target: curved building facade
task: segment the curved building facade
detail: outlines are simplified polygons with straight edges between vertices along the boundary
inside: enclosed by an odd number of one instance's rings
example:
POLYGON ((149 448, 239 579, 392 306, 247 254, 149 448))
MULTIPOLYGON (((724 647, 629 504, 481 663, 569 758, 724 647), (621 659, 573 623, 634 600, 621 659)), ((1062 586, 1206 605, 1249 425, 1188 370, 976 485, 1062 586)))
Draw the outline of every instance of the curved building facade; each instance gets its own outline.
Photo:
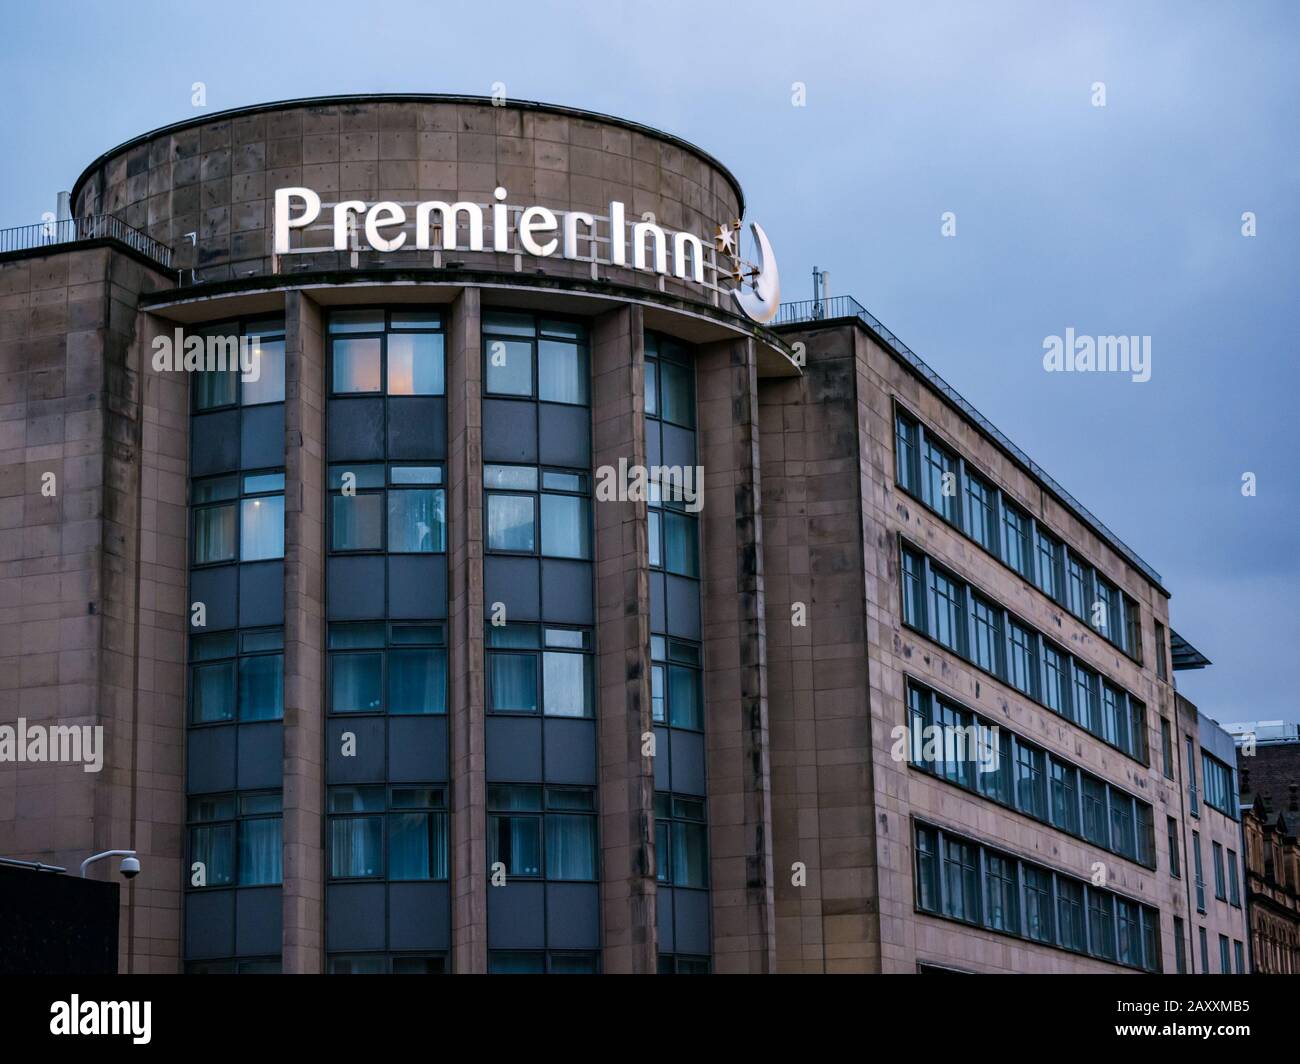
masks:
POLYGON ((1155 574, 852 301, 778 311, 777 265, 760 225, 744 230, 741 186, 722 164, 686 142, 632 123, 555 106, 443 96, 374 96, 291 101, 201 117, 137 138, 94 161, 78 179, 55 237, 0 256, 0 351, 22 441, 6 444, 4 551, 6 718, 103 728, 102 765, 4 765, 0 852, 68 864, 100 849, 134 848, 144 869, 123 893, 121 965, 125 971, 478 973, 1176 969, 1199 921, 1235 939, 1232 908, 1198 917, 1167 865, 1185 833, 1180 772, 1161 745, 1181 751, 1166 657, 1167 595, 1155 574), (949 721, 1002 729, 1003 773, 994 784, 923 751, 897 758, 894 729, 949 721), (938 486, 946 469, 964 487, 954 503, 938 486))

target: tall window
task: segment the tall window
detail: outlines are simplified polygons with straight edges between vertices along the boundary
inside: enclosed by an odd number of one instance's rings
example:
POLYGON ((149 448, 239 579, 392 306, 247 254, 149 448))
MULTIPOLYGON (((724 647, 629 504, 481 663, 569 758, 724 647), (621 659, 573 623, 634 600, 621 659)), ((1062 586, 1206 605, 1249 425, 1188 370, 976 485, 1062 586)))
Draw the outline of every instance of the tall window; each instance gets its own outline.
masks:
POLYGON ((1204 881, 1200 837, 1199 832, 1192 831, 1192 846, 1194 862, 1197 911, 1202 913, 1206 912, 1204 881))
POLYGON ((943 839, 944 865, 944 897, 946 914, 955 918, 976 923, 980 922, 979 895, 980 897, 978 856, 974 845, 945 835, 943 839))
POLYGON ((1187 736, 1185 740, 1186 746, 1186 768, 1188 775, 1188 792, 1190 812, 1194 816, 1199 816, 1199 793, 1196 774, 1195 745, 1191 737, 1187 736))
POLYGON ((331 879, 385 878, 396 881, 439 880, 448 879, 448 818, 445 786, 404 784, 400 785, 337 786, 329 788, 329 861, 331 879))
POLYGON ((1017 806, 1027 814, 1041 820, 1047 820, 1047 808, 1045 770, 1045 756, 1044 751, 1016 742, 1016 786, 1017 806))
POLYGON ((1052 902, 1052 876, 1046 870, 1023 864, 1022 873, 1024 886, 1025 922, 1025 933, 1030 939, 1051 944, 1054 940, 1054 918, 1052 902))
POLYGON ((330 314, 328 326, 331 351, 331 393, 335 395, 356 394, 383 394, 398 396, 445 394, 445 342, 442 317, 438 311, 394 308, 339 311, 330 314))
POLYGON ((966 510, 968 534, 978 543, 991 553, 997 553, 997 501, 996 490, 986 481, 968 470, 966 478, 966 510))
POLYGON ((229 886, 263 886, 280 884, 282 879, 281 794, 276 791, 197 795, 188 799, 189 869, 187 881, 192 889, 229 886))
POLYGON ((1209 955, 1208 940, 1206 928, 1202 926, 1198 929, 1202 968, 1202 974, 1208 974, 1210 969, 1209 966, 1209 955))
POLYGON ((1075 835, 1080 834, 1079 774, 1076 768, 1051 758, 1052 822, 1059 828, 1075 835))
POLYGON ((1230 953, 1230 943, 1227 936, 1219 934, 1219 950, 1220 972, 1224 974, 1231 974, 1230 953))
POLYGON ((488 465, 484 467, 484 488, 487 525, 487 550, 498 553, 537 554, 547 557, 586 559, 591 558, 591 524, 589 475, 583 472, 539 468, 530 466, 488 465))
POLYGON ((1142 932, 1140 911, 1137 904, 1126 899, 1116 899, 1116 923, 1118 952, 1118 961, 1131 966, 1140 966, 1142 953, 1142 932))
POLYGON ((284 554, 284 472, 277 471, 239 474, 196 479, 191 484, 192 558, 194 566, 239 561, 254 561, 282 558, 284 554))
POLYGON ((443 714, 447 708, 447 670, 445 630, 442 624, 386 624, 382 622, 332 623, 328 629, 329 669, 329 711, 336 714, 385 713, 392 715, 443 714))
POLYGON ((1176 819, 1172 817, 1167 817, 1167 837, 1169 853, 1169 865, 1171 878, 1181 878, 1180 851, 1178 825, 1176 819))
POLYGON ((932 636, 936 641, 961 654, 965 642, 963 635, 965 627, 964 593, 962 587, 942 572, 932 566, 929 571, 928 610, 932 636))
POLYGON ((1155 639, 1156 669, 1158 679, 1168 681, 1168 670, 1165 626, 1159 622, 1154 622, 1155 639))
POLYGON ((1062 577, 1062 543, 1054 537, 1038 528, 1038 555, 1035 575, 1038 587, 1053 600, 1061 599, 1062 577))
POLYGON ((1202 752, 1202 770, 1204 785, 1204 799, 1206 804, 1230 817, 1235 817, 1237 813, 1232 769, 1208 753, 1202 752))
POLYGON ((1063 716, 1069 716, 1071 712, 1069 681, 1069 659, 1045 640, 1042 645, 1043 667, 1042 702, 1055 712, 1063 716))
POLYGON ((1004 498, 1002 531, 1004 559, 1007 565, 1023 576, 1028 577, 1031 571, 1032 560, 1030 544, 1031 540, 1031 522, 1029 516, 1008 502, 1004 498))
POLYGON ((922 447, 923 457, 925 502, 951 523, 958 524, 959 516, 959 484, 957 459, 947 450, 927 436, 922 447))
POLYGON ((591 881, 597 878, 597 857, 595 795, 591 788, 526 785, 489 784, 487 790, 489 867, 500 862, 510 878, 540 878, 553 881, 591 881))
POLYGON ((929 912, 938 912, 940 905, 938 854, 938 838, 934 829, 918 825, 915 834, 915 850, 917 885, 917 904, 920 909, 929 912))
POLYGON ((1074 692, 1073 705, 1076 722, 1086 729, 1097 734, 1102 734, 1099 694, 1100 683, 1097 674, 1076 663, 1074 667, 1074 692))
POLYGON ((995 929, 1015 932, 1019 932, 1018 899, 1018 889, 1015 862, 1005 857, 990 852, 985 854, 985 907, 987 925, 995 929))
POLYGON ((522 623, 497 626, 489 624, 486 628, 488 709, 494 713, 537 714, 568 717, 591 717, 594 711, 594 687, 591 633, 589 629, 569 628, 522 623))
POLYGON ((1003 643, 1001 610, 978 596, 972 596, 972 604, 973 636, 971 654, 974 664, 994 675, 1002 675, 1001 660, 1003 643))
POLYGON ((1114 903, 1114 896, 1090 888, 1087 892, 1088 900, 1089 946, 1091 954, 1110 960, 1116 959, 1114 903))
POLYGON ((1124 856, 1135 859, 1137 855, 1136 828, 1133 797, 1108 788, 1111 823, 1111 844, 1115 851, 1124 856))
POLYGON ((1238 856, 1233 850, 1227 849, 1227 866, 1230 904, 1237 907, 1241 906, 1241 897, 1238 856))
POLYGON ((1012 619, 1008 625, 1008 646, 1007 677, 1012 686, 1033 698, 1037 698, 1037 680, 1039 673, 1037 658, 1037 642, 1034 632, 1012 619))
POLYGON ((234 721, 260 721, 281 719, 283 715, 283 629, 273 628, 195 635, 190 638, 190 723, 195 725, 234 721))
POLYGON ((903 613, 905 623, 926 630, 925 605, 924 563, 921 555, 905 547, 902 552, 901 569, 902 573, 903 613))
POLYGON ((1173 925, 1175 941, 1176 967, 1177 974, 1187 974, 1187 963, 1184 921, 1176 915, 1173 919, 1173 925))
POLYGON ((1090 598, 1088 585, 1090 581, 1087 569, 1083 562, 1071 553, 1067 558, 1066 573, 1066 606, 1076 617, 1083 619, 1087 617, 1090 598))
POLYGON ((654 333, 645 333, 645 350, 646 415, 686 428, 695 428, 694 372, 689 351, 679 343, 654 333))
POLYGON ((1234 940, 1233 947, 1234 947, 1235 967, 1236 974, 1245 974, 1245 963, 1243 942, 1234 940))
POLYGON ((192 388, 192 412, 196 414, 239 405, 248 406, 285 401, 284 354, 284 322, 282 317, 206 326, 191 335, 203 344, 203 369, 191 374, 192 388), (245 375, 242 365, 250 365, 250 371, 245 375))
POLYGON ((1057 912, 1061 943, 1063 947, 1081 952, 1087 949, 1083 906, 1084 898, 1084 889, 1081 883, 1064 879, 1057 879, 1057 912))
POLYGON ((1223 849, 1220 843, 1212 840, 1212 858, 1214 877, 1215 897, 1220 900, 1227 901, 1226 886, 1226 879, 1224 865, 1223 849))
POLYGON ((1160 721, 1161 735, 1162 759, 1163 775, 1169 779, 1174 779, 1172 744, 1172 733, 1169 721, 1162 716, 1160 721))
POLYGON ((1103 847, 1110 848, 1107 812, 1107 800, 1105 783, 1085 774, 1082 779, 1083 836, 1087 840, 1103 847))
POLYGON ((648 506, 649 565, 653 568, 661 568, 671 573, 694 578, 699 578, 698 541, 698 527, 696 518, 687 508, 688 502, 679 486, 669 486, 666 490, 658 484, 651 484, 648 506))
POLYGON ((707 834, 705 807, 702 799, 659 792, 655 794, 656 871, 658 881, 678 887, 706 888, 709 884, 707 834))
POLYGON ((652 717, 655 723, 701 731, 704 725, 700 672, 700 652, 697 645, 659 635, 651 635, 651 673, 652 717))
POLYGON ((896 477, 898 484, 914 495, 920 495, 919 474, 918 426, 915 421, 900 412, 895 418, 896 477))

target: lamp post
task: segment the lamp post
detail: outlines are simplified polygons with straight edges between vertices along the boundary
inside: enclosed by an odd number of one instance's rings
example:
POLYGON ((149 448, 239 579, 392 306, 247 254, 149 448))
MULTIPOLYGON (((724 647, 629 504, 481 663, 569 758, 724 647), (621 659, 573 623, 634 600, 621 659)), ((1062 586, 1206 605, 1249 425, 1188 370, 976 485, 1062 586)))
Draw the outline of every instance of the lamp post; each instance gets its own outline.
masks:
POLYGON ((117 856, 123 857, 119 870, 125 878, 131 879, 140 873, 140 863, 134 850, 119 850, 106 851, 89 857, 82 862, 80 868, 80 874, 82 878, 86 878, 89 865, 102 859, 117 856))

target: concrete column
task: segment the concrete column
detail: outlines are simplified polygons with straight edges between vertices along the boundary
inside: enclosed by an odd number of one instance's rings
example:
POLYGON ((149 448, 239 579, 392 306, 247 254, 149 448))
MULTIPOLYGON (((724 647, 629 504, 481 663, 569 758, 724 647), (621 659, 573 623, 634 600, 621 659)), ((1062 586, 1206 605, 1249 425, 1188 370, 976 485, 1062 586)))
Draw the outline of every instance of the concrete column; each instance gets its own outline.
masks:
MULTIPOLYGON (((645 501, 598 501, 594 503, 598 641, 597 662, 599 758, 599 790, 604 972, 653 974, 657 958, 653 810, 654 789, 653 760, 642 755, 643 738, 653 730, 648 662, 650 627, 647 508, 645 501)), ((631 466, 646 463, 644 412, 644 333, 641 307, 628 306, 595 320, 592 332, 594 467, 617 466, 621 457, 631 466)))
POLYGON ((319 307, 301 292, 290 291, 286 303, 285 502, 285 594, 283 832, 283 972, 317 974, 324 969, 324 854, 321 835, 324 810, 324 652, 325 470, 324 465, 325 363, 323 315, 319 307))
POLYGON ((451 891, 453 963, 455 973, 485 973, 487 958, 487 879, 486 868, 484 622, 480 292, 466 287, 452 308, 447 347, 448 491, 449 503, 449 614, 450 722, 452 801, 451 891))
POLYGON ((698 456, 704 472, 704 498, 701 542, 703 555, 701 601, 704 640, 708 799, 714 966, 716 972, 768 973, 776 970, 770 773, 768 751, 765 597, 763 576, 756 349, 752 339, 737 339, 697 349, 698 456))

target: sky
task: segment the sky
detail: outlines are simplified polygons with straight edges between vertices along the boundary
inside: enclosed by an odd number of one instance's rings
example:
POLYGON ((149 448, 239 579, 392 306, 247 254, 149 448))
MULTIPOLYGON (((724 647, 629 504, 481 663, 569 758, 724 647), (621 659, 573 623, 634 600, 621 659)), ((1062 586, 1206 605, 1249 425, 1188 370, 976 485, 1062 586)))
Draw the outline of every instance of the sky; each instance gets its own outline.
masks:
POLYGON ((1300 482, 1295 456, 1300 187, 1300 5, 1287 2, 1192 3, 767 3, 551 3, 496 0, 490 5, 385 2, 131 3, 43 3, 7 9, 5 61, 0 66, 0 227, 35 223, 98 154, 144 131, 216 110, 287 98, 365 91, 493 93, 619 115, 681 136, 725 162, 745 188, 749 218, 762 222, 778 254, 785 300, 810 298, 813 265, 829 270, 832 294, 853 295, 1164 577, 1173 627, 1215 664, 1177 677, 1180 690, 1219 722, 1300 718, 1292 671, 1300 635, 1300 482), (1046 373, 1042 363, 1045 337, 1084 334, 1151 337, 1151 380, 1115 373, 1046 373), (206 108, 190 102, 198 81, 206 86, 206 108), (1243 213, 1253 213, 1255 236, 1243 235, 1243 213), (955 215, 955 235, 943 236, 945 212, 955 215), (1255 494, 1243 494, 1244 474, 1254 474, 1255 494))

